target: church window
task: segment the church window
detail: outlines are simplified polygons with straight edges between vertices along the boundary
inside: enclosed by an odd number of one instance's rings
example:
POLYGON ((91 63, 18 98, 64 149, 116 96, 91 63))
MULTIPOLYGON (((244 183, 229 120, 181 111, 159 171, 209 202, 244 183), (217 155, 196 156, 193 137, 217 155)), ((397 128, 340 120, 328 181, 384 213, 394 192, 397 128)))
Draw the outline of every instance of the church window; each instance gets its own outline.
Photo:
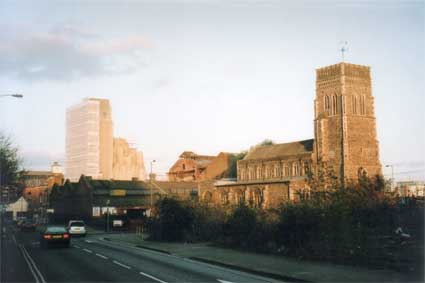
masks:
POLYGON ((310 166, 308 162, 304 162, 304 175, 308 175, 310 171, 310 166))
POLYGON ((249 180, 253 180, 254 178, 254 172, 253 168, 249 168, 248 171, 248 176, 249 180))
POLYGON ((293 175, 295 176, 299 176, 299 167, 297 163, 294 163, 293 170, 293 175))
POLYGON ((357 96, 353 96, 352 98, 352 102, 353 114, 356 115, 357 113, 357 96))
POLYGON ((288 177, 291 175, 290 168, 288 165, 285 165, 285 176, 288 177))
POLYGON ((365 98, 366 97, 362 96, 360 98, 360 109, 361 115, 365 115, 366 114, 365 111, 365 98))
POLYGON ((263 167, 259 166, 257 168, 257 179, 262 179, 262 168, 263 167))
POLYGON ((337 102, 336 98, 338 98, 334 95, 333 94, 332 105, 333 110, 332 108, 332 114, 335 115, 336 115, 337 111, 337 102))
POLYGON ((224 193, 221 194, 221 199, 222 205, 224 205, 228 204, 228 194, 224 192, 224 193))
POLYGON ((325 113, 329 114, 330 108, 329 96, 325 96, 325 113))

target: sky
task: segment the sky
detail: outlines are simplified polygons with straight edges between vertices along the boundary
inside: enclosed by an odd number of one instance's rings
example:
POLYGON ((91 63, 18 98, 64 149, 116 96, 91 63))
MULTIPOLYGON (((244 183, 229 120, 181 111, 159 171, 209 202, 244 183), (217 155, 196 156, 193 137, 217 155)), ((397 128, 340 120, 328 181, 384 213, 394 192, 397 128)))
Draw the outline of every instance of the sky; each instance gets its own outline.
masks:
POLYGON ((201 154, 215 155, 221 152, 240 152, 266 139, 279 143, 313 138, 313 102, 315 95, 315 69, 341 62, 340 42, 348 41, 347 62, 371 66, 380 156, 385 176, 391 178, 391 169, 384 165, 393 164, 395 180, 425 180, 425 116, 424 112, 425 36, 425 6, 423 1, 304 1, 238 0, 62 1, 4 1, 0 2, 0 93, 23 93, 24 99, 0 97, 0 131, 10 136, 19 148, 27 170, 46 170, 53 161, 65 162, 65 112, 67 107, 79 103, 85 96, 110 99, 114 125, 114 136, 125 138, 144 152, 146 168, 154 158, 153 172, 163 176, 183 151, 188 150, 201 154))

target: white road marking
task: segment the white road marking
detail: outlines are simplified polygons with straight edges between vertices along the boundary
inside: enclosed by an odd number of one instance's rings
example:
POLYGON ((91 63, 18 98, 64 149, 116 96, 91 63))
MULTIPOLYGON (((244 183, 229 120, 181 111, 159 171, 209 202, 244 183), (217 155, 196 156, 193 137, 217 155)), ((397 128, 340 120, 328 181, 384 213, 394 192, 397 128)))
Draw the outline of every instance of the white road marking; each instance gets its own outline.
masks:
POLYGON ((16 240, 15 235, 12 236, 13 241, 15 244, 16 245, 17 245, 17 241, 16 240))
POLYGON ((109 258, 105 256, 100 254, 96 253, 96 257, 97 256, 104 259, 108 259, 109 258))
POLYGON ((80 249, 81 247, 77 245, 73 245, 74 247, 80 249))
POLYGON ((166 282, 161 280, 153 276, 143 272, 139 272, 140 274, 144 276, 157 281, 163 283, 168 283, 166 282))
POLYGON ((26 255, 30 262, 31 262, 32 266, 39 277, 40 279, 39 283, 40 282, 44 283, 46 282, 43 276, 37 267, 34 261, 29 254, 25 247, 26 246, 21 246, 23 251, 26 255))
POLYGON ((221 283, 233 283, 233 282, 219 279, 216 280, 219 281, 221 283))
POLYGON ((95 241, 89 240, 85 240, 85 242, 89 243, 93 243, 95 241))
POLYGON ((121 263, 117 261, 113 260, 113 264, 114 263, 118 265, 127 269, 131 269, 131 267, 121 263))
POLYGON ((40 282, 32 266, 30 261, 28 259, 21 246, 19 246, 19 248, 21 251, 25 261, 26 261, 27 264, 32 274, 35 279, 35 282, 38 283, 40 282))
POLYGON ((83 250, 89 253, 93 253, 91 250, 87 249, 84 248, 83 250))

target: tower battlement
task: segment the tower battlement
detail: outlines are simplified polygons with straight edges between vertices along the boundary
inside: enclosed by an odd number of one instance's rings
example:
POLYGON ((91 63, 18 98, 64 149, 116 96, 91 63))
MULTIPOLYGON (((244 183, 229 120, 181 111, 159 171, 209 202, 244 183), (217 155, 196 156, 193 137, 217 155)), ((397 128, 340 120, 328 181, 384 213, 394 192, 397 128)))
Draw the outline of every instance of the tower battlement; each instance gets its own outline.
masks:
POLYGON ((370 80, 370 67, 368 66, 354 64, 342 62, 337 64, 336 64, 316 69, 317 82, 323 81, 327 81, 341 77, 343 75, 351 77, 356 77, 370 80))

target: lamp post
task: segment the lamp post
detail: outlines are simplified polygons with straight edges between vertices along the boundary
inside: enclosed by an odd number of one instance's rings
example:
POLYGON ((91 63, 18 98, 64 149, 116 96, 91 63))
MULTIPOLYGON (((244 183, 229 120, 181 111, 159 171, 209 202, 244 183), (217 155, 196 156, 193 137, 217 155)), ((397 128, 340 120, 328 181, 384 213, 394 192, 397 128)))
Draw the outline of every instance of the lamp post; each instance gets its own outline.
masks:
POLYGON ((391 190, 393 190, 394 180, 394 166, 390 164, 384 166, 387 167, 391 167, 391 190))
POLYGON ((150 163, 150 173, 149 178, 151 183, 150 188, 150 206, 152 211, 153 203, 152 186, 153 180, 153 170, 152 172, 153 163, 157 162, 155 161, 157 160, 152 160, 150 163))
POLYGON ((106 227, 106 232, 109 232, 109 207, 110 201, 108 198, 106 201, 107 208, 106 227))

